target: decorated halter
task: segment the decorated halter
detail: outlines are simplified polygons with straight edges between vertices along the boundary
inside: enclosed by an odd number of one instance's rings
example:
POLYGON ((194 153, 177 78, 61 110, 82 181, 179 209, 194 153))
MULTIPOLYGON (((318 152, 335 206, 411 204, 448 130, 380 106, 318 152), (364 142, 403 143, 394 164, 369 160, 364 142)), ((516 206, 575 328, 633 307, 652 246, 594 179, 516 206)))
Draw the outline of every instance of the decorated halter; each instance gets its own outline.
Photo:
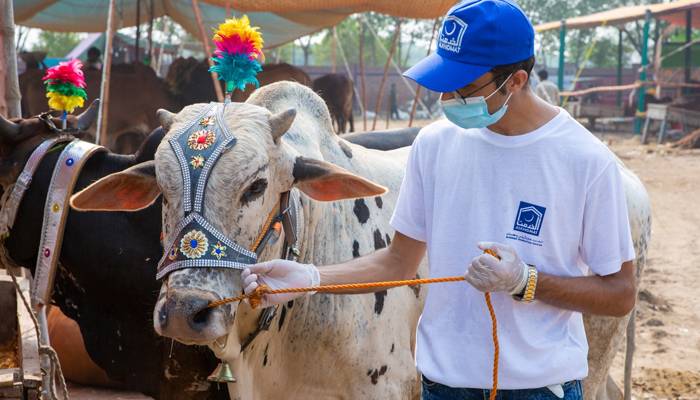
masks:
POLYGON ((212 103, 199 116, 174 134, 168 141, 177 158, 182 173, 185 216, 175 228, 176 234, 172 242, 166 247, 166 251, 159 264, 157 278, 160 279, 172 271, 185 268, 210 267, 242 269, 247 265, 256 262, 257 255, 229 239, 204 218, 203 213, 205 193, 211 171, 223 152, 235 146, 237 140, 227 129, 223 119, 224 104, 212 103))

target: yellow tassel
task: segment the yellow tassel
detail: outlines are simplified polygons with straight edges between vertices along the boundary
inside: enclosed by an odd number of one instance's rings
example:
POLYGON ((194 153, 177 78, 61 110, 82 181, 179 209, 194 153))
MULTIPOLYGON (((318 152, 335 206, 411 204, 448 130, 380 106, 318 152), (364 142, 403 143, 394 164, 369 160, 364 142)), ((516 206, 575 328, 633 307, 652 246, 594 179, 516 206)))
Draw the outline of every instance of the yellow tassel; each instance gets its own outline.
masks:
POLYGON ((48 103, 50 108, 60 111, 65 111, 68 113, 72 113, 76 107, 84 107, 84 98, 80 96, 65 96, 60 94, 56 92, 48 92, 45 96, 49 99, 48 103))

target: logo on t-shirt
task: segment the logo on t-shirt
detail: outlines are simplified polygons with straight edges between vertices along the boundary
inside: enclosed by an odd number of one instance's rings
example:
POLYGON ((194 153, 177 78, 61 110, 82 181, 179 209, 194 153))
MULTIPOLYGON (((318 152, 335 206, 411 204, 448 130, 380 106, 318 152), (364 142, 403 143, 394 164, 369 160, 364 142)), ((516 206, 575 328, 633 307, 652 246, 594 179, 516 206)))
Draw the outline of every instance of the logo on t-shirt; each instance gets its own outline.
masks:
POLYGON ((545 213, 546 208, 541 206, 536 205, 521 201, 519 205, 513 230, 533 235, 539 236, 540 231, 545 213))

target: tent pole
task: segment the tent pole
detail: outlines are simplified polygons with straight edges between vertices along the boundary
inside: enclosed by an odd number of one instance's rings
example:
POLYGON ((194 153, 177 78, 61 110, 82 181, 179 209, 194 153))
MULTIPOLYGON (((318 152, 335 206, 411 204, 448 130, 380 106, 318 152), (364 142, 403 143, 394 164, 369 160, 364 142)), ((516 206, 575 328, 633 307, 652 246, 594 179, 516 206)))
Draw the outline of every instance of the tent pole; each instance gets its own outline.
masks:
MULTIPOLYGON (((641 46, 641 62, 640 81, 644 83, 647 79, 648 55, 648 44, 650 25, 652 17, 651 10, 646 10, 645 19, 643 29, 643 36, 641 46)), ((645 113, 645 95, 646 93, 645 86, 640 86, 638 90, 638 104, 635 121, 635 134, 640 134, 645 113)))
MULTIPOLYGON (((616 82, 619 87, 622 83, 622 79, 623 45, 623 33, 620 28, 618 31, 618 46, 617 69, 617 77, 616 82)), ((617 95, 616 103, 618 107, 622 107, 622 91, 617 91, 617 95)))
MULTIPOLYGON (((199 5, 198 0, 192 0, 192 8, 195 16, 199 31, 200 35, 200 39, 202 42, 209 65, 213 67, 212 55, 207 38, 203 24, 202 20, 201 11, 199 5)), ((224 102, 224 96, 218 79, 218 75, 213 71, 210 73, 216 95, 219 102, 224 102)))
POLYGON ((1 111, 6 111, 6 116, 10 118, 17 117, 21 117, 21 110, 20 101, 21 97, 19 88, 17 70, 15 41, 15 28, 14 21, 13 4, 12 0, 0 0, 0 39, 3 43, 0 43, 2 62, 3 66, 4 84, 4 91, 0 93, 0 106, 5 105, 7 110, 0 110, 1 111))
MULTIPOLYGON (((362 108, 366 110, 367 105, 366 100, 366 88, 365 77, 364 54, 365 28, 364 24, 360 23, 359 53, 359 62, 361 85, 361 102, 363 106, 362 108)), ((367 116, 365 111, 363 114, 363 131, 367 131, 367 116)))
POLYGON ((686 47, 685 49, 684 82, 688 84, 691 80, 692 54, 692 46, 689 45, 691 41, 692 37, 692 9, 686 10, 686 22, 685 41, 686 47))
POLYGON ((387 77, 388 73, 389 66, 395 51, 396 50, 397 40, 399 36, 401 27, 401 21, 399 20, 397 24, 397 27, 392 40, 392 44, 389 52, 387 58, 385 65, 382 79, 379 88, 375 105, 375 114, 372 126, 372 130, 375 130, 383 95, 383 92, 387 77))
POLYGON ((227 0, 225 6, 225 12, 226 18, 230 18, 231 14, 231 0, 227 0))
POLYGON ((141 0, 137 0, 136 3, 136 28, 135 51, 135 63, 138 63, 140 59, 140 20, 141 0))
POLYGON ((100 93, 100 99, 101 99, 98 117, 95 143, 101 145, 103 139, 106 135, 108 118, 109 92, 113 48, 113 38, 115 30, 115 15, 116 9, 115 0, 110 0, 109 5, 105 43, 104 60, 102 71, 102 77, 100 93))
POLYGON ((560 29, 560 36, 559 57, 558 80, 558 87, 560 91, 564 90, 564 75, 565 61, 566 39, 566 21, 562 19, 560 29))
MULTIPOLYGON (((422 87, 418 84, 414 98, 410 115, 409 120, 408 127, 411 127, 413 123, 415 114, 417 107, 418 102, 420 98, 420 94, 422 87)), ((439 17, 435 19, 432 31, 431 37, 427 51, 426 57, 430 55, 432 46, 435 36, 439 22, 439 17)))

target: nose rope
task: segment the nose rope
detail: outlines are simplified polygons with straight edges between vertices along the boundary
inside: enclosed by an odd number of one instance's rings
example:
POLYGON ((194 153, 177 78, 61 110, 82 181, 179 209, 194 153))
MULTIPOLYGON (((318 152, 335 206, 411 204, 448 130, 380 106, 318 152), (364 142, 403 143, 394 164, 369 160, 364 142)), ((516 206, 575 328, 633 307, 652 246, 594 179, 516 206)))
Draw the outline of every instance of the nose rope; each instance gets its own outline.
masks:
MULTIPOLYGON (((412 286, 439 283, 465 281, 465 276, 447 276, 449 277, 430 278, 373 282, 327 285, 307 287, 272 289, 265 285, 259 285, 254 292, 210 302, 207 308, 214 308, 225 304, 237 302, 247 299, 252 308, 256 308, 261 305, 263 296, 267 295, 310 292, 334 292, 348 290, 375 288, 391 288, 403 286, 412 286)), ((492 339, 494 346, 494 352, 492 373, 492 389, 489 396, 489 400, 495 400, 498 387, 499 345, 497 326, 497 321, 494 309, 492 303, 490 293, 486 292, 484 296, 491 320, 492 334, 492 339)), ((500 259, 496 252, 487 248, 484 252, 500 259)))

